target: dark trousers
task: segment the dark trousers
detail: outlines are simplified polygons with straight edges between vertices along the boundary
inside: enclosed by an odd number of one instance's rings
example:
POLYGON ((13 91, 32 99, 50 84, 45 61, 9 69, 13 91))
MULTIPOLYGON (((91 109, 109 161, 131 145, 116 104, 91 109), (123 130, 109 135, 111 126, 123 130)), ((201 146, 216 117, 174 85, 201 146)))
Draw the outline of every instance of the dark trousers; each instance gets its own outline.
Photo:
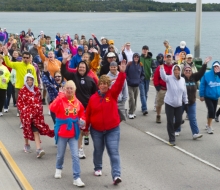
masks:
POLYGON ((15 95, 15 89, 11 82, 9 81, 7 90, 6 97, 4 104, 4 108, 7 109, 8 109, 8 108, 10 101, 12 95, 14 106, 16 104, 15 95))
POLYGON ((220 108, 219 108, 216 113, 217 118, 220 114, 220 108))
POLYGON ((169 105, 165 103, 165 108, 167 119, 167 129, 169 138, 169 142, 175 142, 175 132, 181 124, 182 120, 182 106, 178 107, 176 107, 176 108, 169 105), (173 123, 173 118, 175 118, 175 123, 173 123))
POLYGON ((2 112, 3 107, 6 96, 6 91, 8 90, 4 89, 0 89, 0 112, 2 112))
POLYGON ((56 116, 54 112, 50 112, 51 117, 55 125, 56 116))
POLYGON ((207 118, 213 118, 214 119, 215 118, 215 114, 218 102, 218 100, 214 100, 209 98, 205 98, 205 100, 206 106, 208 110, 208 114, 207 118))

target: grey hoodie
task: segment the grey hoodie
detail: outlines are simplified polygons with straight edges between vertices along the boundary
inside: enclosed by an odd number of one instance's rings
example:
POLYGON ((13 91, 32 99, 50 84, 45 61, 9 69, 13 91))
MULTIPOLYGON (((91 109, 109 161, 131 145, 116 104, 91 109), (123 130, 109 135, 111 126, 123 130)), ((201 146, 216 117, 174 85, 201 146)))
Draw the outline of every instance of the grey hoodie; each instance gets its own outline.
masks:
MULTIPOLYGON (((120 93, 118 97, 118 102, 125 102, 127 100, 128 96, 128 89, 126 80, 125 79, 124 85, 121 92, 120 93)), ((118 76, 119 73, 118 70, 116 75, 114 75, 109 71, 107 75, 108 76, 109 76, 112 81, 111 83, 111 87, 113 85, 118 76)))
POLYGON ((174 65, 172 69, 172 75, 166 75, 166 74, 163 67, 160 68, 160 75, 163 81, 165 81, 167 86, 167 91, 165 95, 164 102, 169 105, 173 107, 178 107, 182 106, 182 103, 188 104, 188 99, 186 87, 185 80, 182 76, 181 78, 181 69, 179 65, 174 65), (174 74, 174 68, 177 66, 180 68, 180 79, 177 79, 174 74))

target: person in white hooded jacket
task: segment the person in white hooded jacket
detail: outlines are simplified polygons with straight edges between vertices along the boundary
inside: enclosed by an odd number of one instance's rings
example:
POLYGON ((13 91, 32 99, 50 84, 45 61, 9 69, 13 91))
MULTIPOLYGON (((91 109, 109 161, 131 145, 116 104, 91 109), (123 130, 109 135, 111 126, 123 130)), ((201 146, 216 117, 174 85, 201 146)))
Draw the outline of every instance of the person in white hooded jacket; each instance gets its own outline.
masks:
MULTIPOLYGON (((182 106, 183 102, 186 106, 188 103, 188 99, 186 86, 185 81, 185 80, 181 75, 181 67, 178 65, 174 65, 172 69, 172 75, 166 75, 164 68, 163 63, 161 63, 160 68, 160 73, 162 80, 166 81, 167 87, 167 91, 164 98, 166 115, 167 117, 167 128, 169 139, 169 145, 174 146, 175 146, 175 130, 181 125, 182 119, 182 106), (173 123, 173 118, 175 118, 175 123, 173 123)), ((187 111, 187 106, 186 107, 185 105, 186 109, 187 111)))

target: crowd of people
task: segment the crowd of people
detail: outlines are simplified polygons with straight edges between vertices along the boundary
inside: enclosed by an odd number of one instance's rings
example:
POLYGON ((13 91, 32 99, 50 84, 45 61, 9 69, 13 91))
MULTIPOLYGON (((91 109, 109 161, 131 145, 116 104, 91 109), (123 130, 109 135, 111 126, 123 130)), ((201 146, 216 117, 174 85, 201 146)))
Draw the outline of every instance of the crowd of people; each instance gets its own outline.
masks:
POLYGON ((167 129, 169 140, 169 145, 175 146, 177 137, 180 133, 184 110, 187 115, 194 140, 202 137, 197 124, 196 113, 196 93, 199 88, 200 101, 205 101, 208 111, 206 128, 208 134, 213 134, 212 120, 219 122, 220 109, 216 112, 218 100, 220 96, 220 64, 217 60, 213 62, 211 70, 206 73, 207 63, 211 61, 211 57, 206 58, 200 70, 198 72, 193 61, 193 57, 185 41, 181 41, 179 46, 174 51, 167 40, 162 41, 165 49, 154 58, 147 45, 142 45, 141 54, 131 51, 131 42, 126 42, 119 52, 114 44, 114 40, 101 37, 100 42, 94 34, 87 40, 85 36, 76 34, 72 37, 68 34, 61 35, 57 32, 55 45, 51 42, 51 37, 41 31, 38 36, 34 36, 33 32, 29 29, 18 34, 8 34, 7 29, 0 30, 0 117, 9 111, 10 98, 13 97, 13 106, 17 108, 17 115, 20 119, 24 140, 24 151, 29 154, 32 150, 29 141, 35 141, 36 146, 37 158, 44 156, 45 152, 41 147, 40 135, 46 135, 55 139, 57 146, 57 156, 55 178, 61 178, 66 147, 68 142, 71 151, 73 175, 73 184, 80 187, 85 186, 80 177, 80 164, 79 159, 85 159, 86 155, 83 149, 83 137, 91 134, 94 148, 93 160, 94 164, 94 176, 102 176, 102 159, 105 146, 110 159, 113 183, 116 185, 122 181, 119 149, 120 135, 120 123, 129 119, 136 119, 136 114, 138 95, 140 93, 141 111, 144 118, 148 113, 149 109, 147 105, 149 85, 152 79, 156 91, 155 102, 155 123, 161 124, 161 110, 164 103, 167 120, 167 129), (49 126, 44 122, 43 107, 47 103, 54 126, 49 126), (125 105, 128 99, 128 112, 125 105))

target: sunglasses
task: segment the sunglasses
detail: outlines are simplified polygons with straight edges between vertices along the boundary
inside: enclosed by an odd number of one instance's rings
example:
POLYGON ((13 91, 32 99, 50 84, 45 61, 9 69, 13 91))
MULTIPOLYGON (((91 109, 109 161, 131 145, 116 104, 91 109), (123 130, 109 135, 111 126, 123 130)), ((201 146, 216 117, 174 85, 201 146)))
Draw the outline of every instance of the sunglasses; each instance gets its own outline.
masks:
POLYGON ((185 72, 191 72, 191 70, 185 70, 185 72))
POLYGON ((56 76, 53 78, 61 78, 61 76, 56 76))
POLYGON ((23 59, 29 59, 29 57, 23 57, 23 59))

